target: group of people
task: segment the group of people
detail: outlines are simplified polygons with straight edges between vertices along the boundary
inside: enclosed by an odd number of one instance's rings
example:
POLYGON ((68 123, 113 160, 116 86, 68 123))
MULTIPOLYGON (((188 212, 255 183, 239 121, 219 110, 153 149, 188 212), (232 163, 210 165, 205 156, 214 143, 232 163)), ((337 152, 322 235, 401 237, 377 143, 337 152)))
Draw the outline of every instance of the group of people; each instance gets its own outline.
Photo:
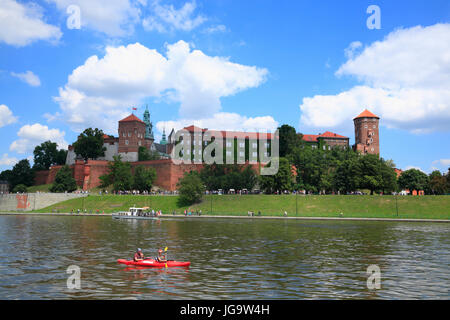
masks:
POLYGON ((200 210, 198 210, 194 212, 192 209, 192 212, 190 208, 189 210, 184 210, 184 215, 186 216, 190 216, 195 214, 199 216, 201 215, 202 211, 200 210))
MULTIPOLYGON (((147 259, 151 259, 149 258, 145 258, 141 248, 138 248, 134 256, 134 259, 132 259, 136 262, 141 261, 147 259)), ((153 259, 157 261, 163 263, 167 262, 167 258, 164 250, 160 249, 158 251, 158 256, 153 259)))

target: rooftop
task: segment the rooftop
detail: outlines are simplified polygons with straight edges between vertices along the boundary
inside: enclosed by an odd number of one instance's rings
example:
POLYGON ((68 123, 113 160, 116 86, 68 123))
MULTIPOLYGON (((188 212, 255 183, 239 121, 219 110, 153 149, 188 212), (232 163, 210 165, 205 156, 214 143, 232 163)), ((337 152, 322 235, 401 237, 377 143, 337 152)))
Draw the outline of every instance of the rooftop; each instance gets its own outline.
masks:
POLYGON ((131 122, 135 121, 139 122, 144 123, 143 121, 133 114, 132 114, 127 117, 119 121, 120 122, 131 122))
POLYGON ((375 118, 379 119, 380 118, 368 110, 366 109, 356 117, 353 119, 362 118, 375 118))

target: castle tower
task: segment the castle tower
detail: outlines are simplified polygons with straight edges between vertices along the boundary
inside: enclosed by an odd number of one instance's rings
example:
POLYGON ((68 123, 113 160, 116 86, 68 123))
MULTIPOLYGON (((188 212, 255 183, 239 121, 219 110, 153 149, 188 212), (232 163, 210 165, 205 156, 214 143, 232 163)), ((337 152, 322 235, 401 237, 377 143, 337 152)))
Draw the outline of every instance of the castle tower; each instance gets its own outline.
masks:
POLYGON ((144 122, 146 126, 146 130, 145 137, 147 139, 154 139, 152 128, 153 127, 150 118, 150 113, 148 109, 148 106, 146 106, 146 109, 143 116, 144 122))
POLYGON ((145 146, 146 124, 140 119, 133 114, 119 121, 119 127, 118 131, 119 135, 119 141, 118 152, 121 156, 123 161, 129 162, 133 162, 138 161, 138 151, 140 146, 145 146))
POLYGON ((355 136, 355 142, 354 149, 364 154, 380 154, 379 133, 379 117, 370 112, 369 110, 365 109, 363 112, 353 119, 354 120, 355 136))
POLYGON ((165 128, 163 128, 162 140, 161 138, 160 143, 162 145, 166 145, 167 143, 166 135, 165 132, 165 128))

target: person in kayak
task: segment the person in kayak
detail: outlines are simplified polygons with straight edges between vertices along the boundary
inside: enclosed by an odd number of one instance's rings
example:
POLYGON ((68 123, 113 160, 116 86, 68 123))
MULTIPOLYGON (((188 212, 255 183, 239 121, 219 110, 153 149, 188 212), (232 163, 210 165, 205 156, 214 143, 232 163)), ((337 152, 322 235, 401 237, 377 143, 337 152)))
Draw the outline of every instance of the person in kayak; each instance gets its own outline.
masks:
POLYGON ((144 254, 143 254, 141 249, 139 248, 138 248, 134 256, 134 260, 135 262, 144 260, 144 254))
POLYGON ((159 262, 163 262, 163 263, 167 262, 167 260, 166 255, 165 255, 163 250, 161 249, 158 250, 158 255, 156 259, 159 262))

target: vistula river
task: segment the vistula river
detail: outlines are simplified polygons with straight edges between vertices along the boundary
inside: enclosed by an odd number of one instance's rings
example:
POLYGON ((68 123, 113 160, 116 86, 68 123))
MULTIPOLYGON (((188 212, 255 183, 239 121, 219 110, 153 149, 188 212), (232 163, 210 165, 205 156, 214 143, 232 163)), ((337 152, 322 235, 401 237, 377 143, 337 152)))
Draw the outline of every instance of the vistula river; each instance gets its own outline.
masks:
POLYGON ((98 217, 17 215, 2 215, 0 219, 0 299, 396 299, 448 299, 450 287, 450 225, 446 223, 425 223, 357 221, 317 221, 270 219, 168 218, 157 220, 115 220, 108 216, 98 217), (157 249, 168 246, 169 259, 192 262, 190 268, 131 268, 117 263, 117 258, 131 258, 137 247, 142 247, 144 254, 154 256, 157 249), (381 274, 380 289, 369 289, 367 269, 370 265, 378 266, 381 274), (66 282, 71 275, 66 269, 74 265, 80 268, 80 289, 69 289, 66 282))

